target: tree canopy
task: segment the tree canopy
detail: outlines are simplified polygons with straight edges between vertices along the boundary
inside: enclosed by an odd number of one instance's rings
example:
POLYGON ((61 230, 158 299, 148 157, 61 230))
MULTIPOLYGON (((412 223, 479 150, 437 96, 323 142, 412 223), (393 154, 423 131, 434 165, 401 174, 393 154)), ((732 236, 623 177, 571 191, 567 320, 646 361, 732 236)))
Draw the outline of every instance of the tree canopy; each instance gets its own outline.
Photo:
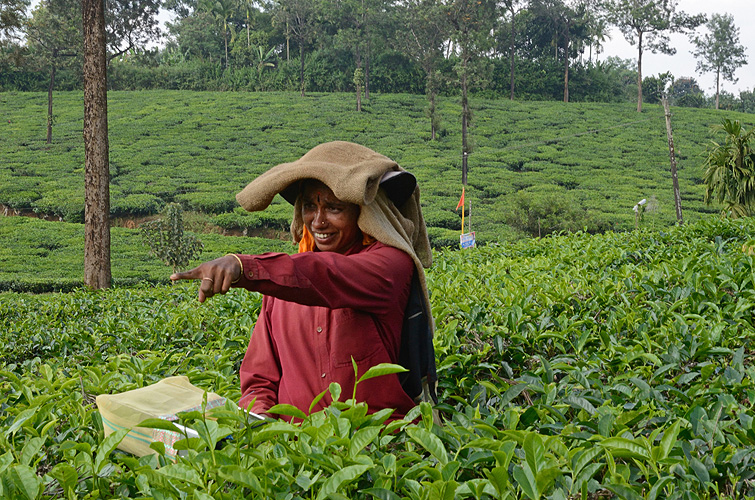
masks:
MULTIPOLYGON (((638 110, 643 109, 643 55, 645 51, 674 53, 669 34, 692 31, 705 17, 679 11, 679 0, 513 0, 468 2, 460 0, 168 0, 161 5, 173 14, 163 33, 157 27, 158 0, 114 0, 107 5, 108 56, 111 60, 109 85, 114 89, 165 88, 204 90, 255 90, 355 92, 354 70, 362 68, 364 99, 369 103, 370 91, 427 93, 431 133, 438 133, 440 124, 433 96, 465 93, 456 68, 468 68, 469 92, 485 92, 510 98, 579 101, 637 101, 638 110), (626 38, 637 47, 637 62, 603 57, 601 50, 612 25, 619 27, 626 38), (476 10, 486 11, 475 21, 476 10), (159 38, 163 44, 149 48, 159 38)), ((0 72, 0 89, 38 90, 49 64, 37 59, 26 28, 6 15, 2 27, 15 38, 4 38, 4 54, 19 53, 27 59, 0 57, 8 71, 0 72)), ((64 88, 80 88, 81 78, 62 73, 58 77, 64 88)), ((71 3, 71 12, 79 9, 75 0, 40 0, 40 5, 71 3)), ((2 0, 3 12, 28 0, 2 0)), ((709 105, 704 95, 695 105, 709 105)), ((737 96, 725 98, 728 107, 737 96)))
POLYGON ((701 73, 714 72, 716 76, 716 109, 719 109, 720 82, 721 78, 736 83, 737 79, 733 76, 736 70, 747 63, 744 46, 739 43, 739 28, 735 26, 733 16, 729 14, 714 14, 706 25, 708 33, 691 38, 695 47, 693 54, 698 58, 697 71, 701 73))
POLYGON ((682 11, 677 11, 678 0, 607 0, 606 5, 609 19, 621 32, 627 41, 632 45, 636 45, 638 50, 637 69, 638 94, 637 101, 637 112, 642 110, 642 58, 644 50, 671 55, 676 54, 676 49, 670 45, 670 33, 686 33, 696 28, 705 21, 705 15, 690 15, 682 11))

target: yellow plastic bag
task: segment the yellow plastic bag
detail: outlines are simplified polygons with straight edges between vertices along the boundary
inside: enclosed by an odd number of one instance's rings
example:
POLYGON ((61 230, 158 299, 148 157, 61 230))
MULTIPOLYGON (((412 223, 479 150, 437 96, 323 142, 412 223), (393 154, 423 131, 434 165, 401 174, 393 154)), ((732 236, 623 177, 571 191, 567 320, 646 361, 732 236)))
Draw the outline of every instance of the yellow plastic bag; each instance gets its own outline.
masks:
MULTIPOLYGON (((159 441, 164 443, 166 455, 174 459, 178 454, 173 445, 178 441, 185 438, 184 434, 166 430, 137 427, 140 422, 150 418, 157 418, 173 421, 178 420, 177 413, 188 411, 201 411, 205 391, 192 385, 187 376, 174 376, 162 380, 152 385, 118 394, 104 394, 96 397, 96 403, 101 415, 106 436, 120 429, 132 429, 117 448, 137 456, 157 453, 149 447, 152 442, 159 441)), ((205 411, 225 404, 226 399, 208 391, 205 411)), ((189 437, 196 436, 194 431, 187 429, 189 437)))

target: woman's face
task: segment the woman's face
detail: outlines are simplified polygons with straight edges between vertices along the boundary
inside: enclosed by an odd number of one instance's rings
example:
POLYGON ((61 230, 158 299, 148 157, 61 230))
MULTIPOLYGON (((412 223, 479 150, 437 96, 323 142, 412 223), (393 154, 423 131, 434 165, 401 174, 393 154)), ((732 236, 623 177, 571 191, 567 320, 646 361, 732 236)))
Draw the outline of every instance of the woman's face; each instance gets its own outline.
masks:
POLYGON ((302 216, 304 224, 312 235, 316 246, 319 251, 329 251, 343 254, 362 238, 357 222, 360 210, 358 205, 339 200, 327 186, 318 181, 306 181, 302 193, 302 216))

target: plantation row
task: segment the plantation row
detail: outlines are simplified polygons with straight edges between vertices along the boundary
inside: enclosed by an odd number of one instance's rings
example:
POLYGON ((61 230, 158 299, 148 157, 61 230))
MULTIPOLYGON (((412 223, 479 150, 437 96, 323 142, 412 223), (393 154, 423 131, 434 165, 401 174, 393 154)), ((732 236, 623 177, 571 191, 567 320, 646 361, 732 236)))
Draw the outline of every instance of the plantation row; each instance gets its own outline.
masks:
MULTIPOLYGON (((167 202, 179 201, 186 210, 202 213, 216 226, 236 230, 268 228, 285 230, 290 220, 290 207, 280 199, 267 213, 249 215, 238 209, 234 195, 253 178, 277 163, 293 160, 317 144, 333 139, 358 142, 391 157, 417 176, 422 190, 422 203, 434 247, 457 246, 461 212, 454 211, 461 193, 460 106, 455 98, 440 98, 439 107, 443 120, 439 139, 431 141, 423 96, 374 93, 361 114, 355 111, 349 94, 312 94, 305 98, 285 93, 223 93, 166 91, 110 92, 109 115, 112 216, 137 220, 157 214, 167 202)), ((675 221, 664 116, 660 107, 651 104, 639 115, 631 104, 528 102, 474 98, 467 198, 472 204, 472 226, 481 241, 504 241, 520 236, 586 229, 590 232, 632 229, 635 225, 633 206, 642 198, 649 200, 643 224, 648 227, 666 227, 675 221)), ((83 222, 83 184, 82 94, 62 91, 55 96, 55 122, 52 145, 45 144, 47 94, 0 92, 3 140, 0 144, 0 203, 11 213, 33 212, 71 222, 83 222)), ((709 128, 726 116, 752 126, 752 115, 677 108, 673 120, 684 217, 691 220, 720 208, 703 204, 702 166, 707 145, 714 137, 709 128)))
POLYGON ((755 367, 752 362, 755 322, 754 221, 705 218, 677 229, 589 235, 584 232, 456 252, 439 252, 428 275, 433 313, 437 323, 436 348, 444 426, 433 425, 429 407, 421 407, 406 420, 383 426, 384 411, 373 415, 341 394, 340 402, 293 425, 279 421, 251 429, 231 405, 217 412, 215 421, 188 414, 183 422, 201 429, 200 438, 179 443, 190 455, 173 463, 159 455, 138 459, 113 450, 119 437, 103 439, 102 421, 93 403, 93 396, 141 387, 173 374, 187 375, 194 384, 234 400, 239 396, 238 368, 261 303, 260 295, 237 290, 199 305, 194 284, 41 295, 0 293, 0 451, 0 498, 93 498, 136 497, 200 499, 249 498, 384 499, 591 498, 611 496, 628 499, 743 497, 755 495, 755 410, 755 367))

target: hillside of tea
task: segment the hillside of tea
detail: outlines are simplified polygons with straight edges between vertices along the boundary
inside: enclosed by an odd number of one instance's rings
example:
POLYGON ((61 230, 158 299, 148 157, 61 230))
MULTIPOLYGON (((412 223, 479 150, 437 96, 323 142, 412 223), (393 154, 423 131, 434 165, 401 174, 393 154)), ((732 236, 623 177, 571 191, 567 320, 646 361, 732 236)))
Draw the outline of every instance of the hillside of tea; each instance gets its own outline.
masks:
MULTIPOLYGON (((244 214, 233 196, 254 177, 274 165, 296 159, 313 146, 331 139, 359 142, 390 157, 417 176, 422 190, 422 204, 435 247, 457 246, 461 212, 455 211, 461 192, 461 161, 460 108, 457 97, 441 97, 439 105, 444 120, 439 138, 431 142, 423 95, 373 94, 361 114, 354 110, 351 94, 312 94, 304 98, 288 93, 145 91, 108 93, 112 216, 124 223, 157 214, 167 202, 178 201, 188 210, 204 214, 211 224, 229 230, 287 227, 291 209, 279 199, 265 214, 244 214)), ((504 241, 527 234, 538 236, 566 230, 595 232, 635 228, 633 206, 642 199, 648 199, 642 223, 651 228, 665 228, 675 221, 665 123, 662 107, 649 105, 639 114, 632 104, 521 102, 474 97, 467 198, 472 204, 471 223, 480 241, 504 241)), ((33 213, 70 222, 83 222, 83 96, 76 92, 55 92, 53 144, 45 145, 47 94, 0 92, 0 157, 0 202, 8 213, 33 213)), ((741 120, 750 127, 755 120, 752 115, 703 109, 673 108, 672 120, 685 219, 692 220, 720 208, 703 204, 702 165, 706 147, 715 136, 709 129, 724 117, 741 120)))

